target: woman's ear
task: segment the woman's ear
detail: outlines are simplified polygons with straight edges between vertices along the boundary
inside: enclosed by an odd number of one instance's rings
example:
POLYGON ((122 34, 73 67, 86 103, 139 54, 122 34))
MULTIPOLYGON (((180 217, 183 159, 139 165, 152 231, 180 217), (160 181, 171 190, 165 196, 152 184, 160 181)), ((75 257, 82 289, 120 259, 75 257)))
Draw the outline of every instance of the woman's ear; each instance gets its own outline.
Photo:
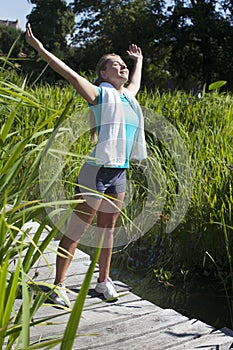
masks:
POLYGON ((106 74, 105 70, 100 70, 100 74, 99 72, 101 78, 104 79, 106 78, 106 74))

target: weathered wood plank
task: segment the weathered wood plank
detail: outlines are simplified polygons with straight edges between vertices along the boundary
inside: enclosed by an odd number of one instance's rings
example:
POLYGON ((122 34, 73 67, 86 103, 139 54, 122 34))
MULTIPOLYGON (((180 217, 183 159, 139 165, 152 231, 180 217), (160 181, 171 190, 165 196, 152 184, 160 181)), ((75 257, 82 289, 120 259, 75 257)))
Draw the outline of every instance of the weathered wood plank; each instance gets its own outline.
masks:
MULTIPOLYGON (((96 327, 98 326, 100 330, 105 326, 106 326, 106 322, 111 322, 115 320, 116 324, 121 321, 141 315, 146 314, 153 312, 161 312, 162 309, 144 300, 137 300, 124 303, 123 302, 118 304, 118 302, 112 304, 108 303, 104 303, 102 307, 97 307, 93 309, 89 309, 87 308, 83 310, 82 317, 80 321, 80 327, 88 327, 84 330, 89 334, 95 332, 96 334, 96 327)), ((31 334, 33 339, 42 337, 47 336, 53 334, 53 335, 57 334, 58 335, 63 333, 67 321, 69 316, 67 315, 63 315, 54 320, 64 323, 61 325, 55 325, 50 327, 42 326, 38 327, 34 327, 31 334)))
MULTIPOLYGON (((79 349, 111 349, 119 349, 119 344, 124 344, 124 349, 140 349, 141 344, 146 349, 170 349, 175 344, 181 344, 190 339, 203 335, 212 331, 212 327, 206 325, 199 321, 195 320, 195 322, 177 313, 173 310, 162 310, 158 313, 152 313, 138 317, 135 319, 130 318, 115 325, 108 324, 100 331, 100 335, 93 343, 93 338, 80 338, 76 342, 79 349)), ((98 330, 98 323, 94 328, 98 330)))
MULTIPOLYGON (((59 243, 59 241, 57 240, 52 240, 49 244, 45 251, 44 250, 43 255, 38 261, 40 262, 40 266, 46 266, 47 264, 44 259, 43 256, 47 259, 50 264, 55 264, 56 260, 56 254, 59 243)), ((90 261, 90 256, 86 253, 80 250, 81 249, 76 249, 73 259, 75 261, 86 262, 90 261)), ((22 256, 25 256, 27 249, 25 249, 22 254, 22 256)))
POLYGON ((216 330, 213 332, 196 339, 194 339, 185 343, 181 345, 172 347, 172 350, 180 350, 184 349, 189 350, 197 350, 195 349, 202 350, 228 350, 232 348, 233 342, 233 331, 230 330, 226 328, 224 328, 220 330, 216 330))
POLYGON ((152 330, 151 321, 147 314, 142 330, 138 329, 136 321, 133 327, 130 327, 129 323, 127 322, 126 332, 115 334, 116 330, 115 327, 111 334, 107 334, 107 332, 103 332, 101 336, 94 339, 89 337, 82 338, 78 338, 75 342, 73 349, 87 350, 96 349, 109 349, 114 350, 121 349, 121 344, 123 349, 133 349, 137 350, 142 349, 159 349, 157 350, 173 349, 180 350, 184 348, 189 350, 194 349, 220 349, 229 350, 233 338, 228 336, 219 331, 217 340, 215 336, 211 331, 213 330, 199 321, 194 322, 191 320, 179 323, 179 316, 175 325, 166 324, 163 319, 164 313, 159 321, 159 322, 155 324, 156 329, 152 330), (207 336, 205 336, 205 332, 209 332, 207 336))
MULTIPOLYGON (((80 285, 82 282, 89 267, 89 262, 85 263, 81 262, 78 260, 74 260, 71 265, 67 273, 66 279, 65 282, 67 286, 72 285, 70 284, 80 285)), ((55 274, 55 264, 49 265, 41 266, 38 264, 32 268, 28 274, 31 278, 36 275, 37 277, 33 279, 38 282, 41 281, 51 283, 53 283, 54 278, 55 274)), ((98 266, 96 266, 94 271, 98 273, 98 266)))

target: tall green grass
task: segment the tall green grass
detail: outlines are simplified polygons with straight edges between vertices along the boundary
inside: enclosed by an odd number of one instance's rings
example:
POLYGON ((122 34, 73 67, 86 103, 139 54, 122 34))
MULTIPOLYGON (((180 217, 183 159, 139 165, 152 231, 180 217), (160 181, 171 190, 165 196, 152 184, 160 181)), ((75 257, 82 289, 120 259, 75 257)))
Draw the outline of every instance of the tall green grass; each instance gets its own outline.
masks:
MULTIPOLYGON (((221 265, 228 266, 223 228, 215 223, 224 220, 225 224, 231 226, 232 222, 232 173, 224 163, 233 164, 233 130, 232 126, 233 106, 233 97, 230 93, 222 94, 217 91, 209 93, 204 92, 201 98, 179 91, 172 93, 161 94, 154 92, 149 93, 145 91, 140 96, 141 105, 146 105, 167 118, 178 131, 191 156, 192 166, 192 195, 187 213, 183 221, 178 228, 167 237, 167 243, 164 247, 164 255, 165 259, 170 257, 171 265, 175 266, 200 267, 203 260, 204 252, 208 251, 221 265)), ((172 173, 175 169, 169 167, 169 157, 164 149, 160 159, 167 174, 167 178, 171 179, 170 185, 175 191, 176 183, 172 173)), ((232 239, 230 245, 232 246, 232 239)))

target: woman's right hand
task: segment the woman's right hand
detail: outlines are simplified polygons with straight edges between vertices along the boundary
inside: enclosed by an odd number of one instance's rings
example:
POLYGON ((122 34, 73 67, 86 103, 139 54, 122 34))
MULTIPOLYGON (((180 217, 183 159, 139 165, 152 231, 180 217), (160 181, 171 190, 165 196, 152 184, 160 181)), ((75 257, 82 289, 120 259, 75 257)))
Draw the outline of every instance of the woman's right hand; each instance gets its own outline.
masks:
POLYGON ((26 42, 36 50, 38 51, 41 48, 43 48, 43 44, 36 38, 34 36, 31 28, 30 23, 27 23, 26 30, 26 42))

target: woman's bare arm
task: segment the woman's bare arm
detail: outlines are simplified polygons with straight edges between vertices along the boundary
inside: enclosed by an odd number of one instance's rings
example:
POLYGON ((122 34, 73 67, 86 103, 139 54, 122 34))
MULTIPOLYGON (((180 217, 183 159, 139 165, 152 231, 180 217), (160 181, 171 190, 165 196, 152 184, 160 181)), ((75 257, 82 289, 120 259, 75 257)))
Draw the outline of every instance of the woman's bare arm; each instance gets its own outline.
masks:
POLYGON ((127 52, 130 58, 134 60, 134 65, 133 70, 130 77, 129 83, 127 87, 127 89, 131 91, 131 93, 135 96, 139 90, 140 89, 141 79, 142 66, 143 56, 140 47, 134 44, 131 44, 128 49, 127 52))
POLYGON ((26 29, 26 40, 28 44, 32 46, 49 65, 52 69, 58 73, 64 78, 71 83, 80 95, 88 102, 92 104, 97 104, 98 94, 96 86, 91 83, 86 79, 81 76, 72 69, 57 57, 46 49, 44 47, 42 43, 34 36, 31 28, 28 22, 26 29))

